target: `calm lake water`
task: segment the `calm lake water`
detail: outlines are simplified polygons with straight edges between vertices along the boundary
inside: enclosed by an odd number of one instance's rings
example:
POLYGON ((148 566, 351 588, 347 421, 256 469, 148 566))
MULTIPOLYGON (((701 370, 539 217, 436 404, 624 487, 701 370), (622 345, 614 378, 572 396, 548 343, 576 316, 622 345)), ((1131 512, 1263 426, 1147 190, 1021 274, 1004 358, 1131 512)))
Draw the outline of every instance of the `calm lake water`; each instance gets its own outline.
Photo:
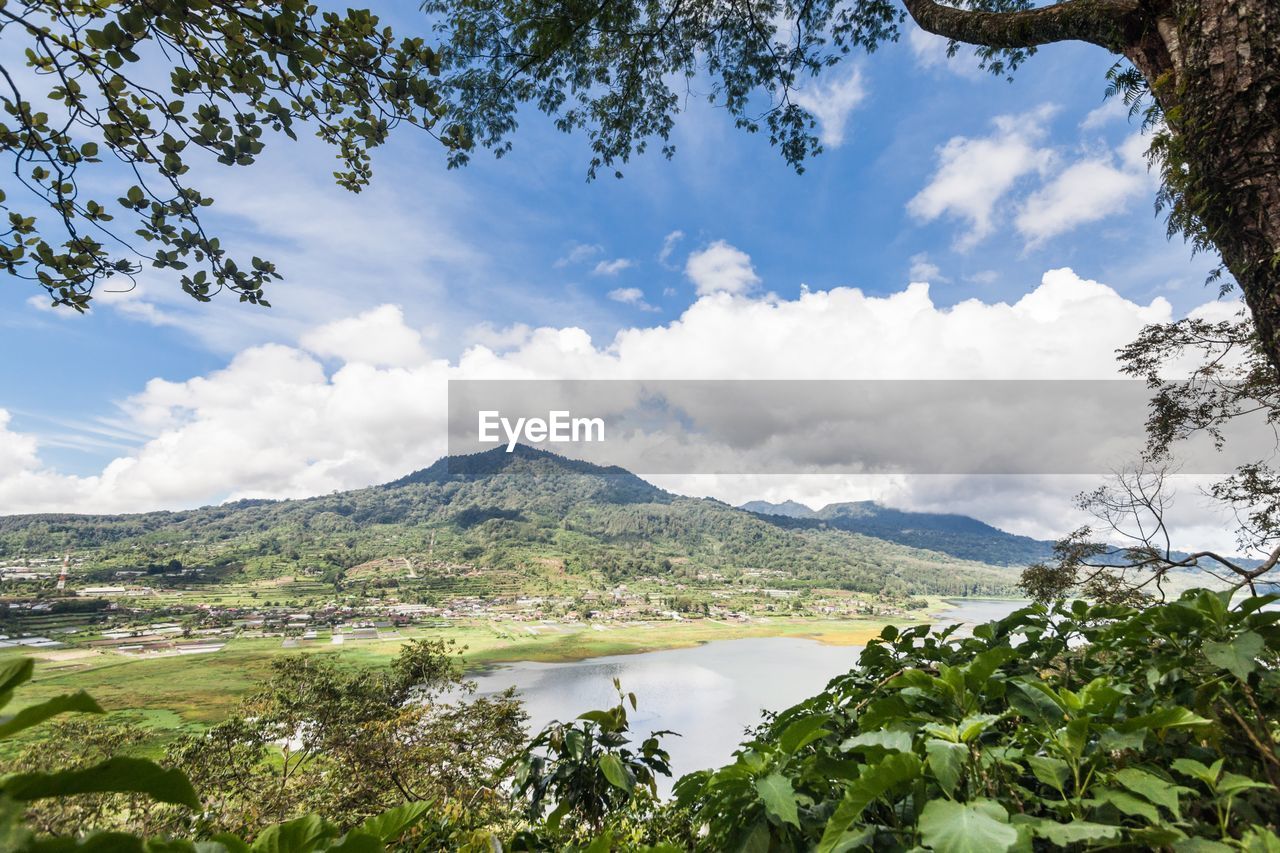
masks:
MULTIPOLYGON (((552 720, 568 720, 587 710, 610 707, 617 703, 611 679, 619 678, 625 691, 636 693, 639 706, 630 716, 633 731, 641 738, 654 730, 671 729, 683 736, 667 739, 675 778, 692 771, 724 765, 743 738, 746 729, 759 722, 761 711, 784 709, 820 691, 830 679, 851 669, 862 647, 824 645, 814 641, 791 638, 752 638, 712 642, 691 648, 602 657, 567 663, 520 662, 500 665, 471 675, 481 694, 492 694, 513 686, 521 693, 530 716, 530 731, 536 731, 552 720)), ((941 616, 970 623, 998 618, 1022 605, 1023 601, 962 600, 941 616)))

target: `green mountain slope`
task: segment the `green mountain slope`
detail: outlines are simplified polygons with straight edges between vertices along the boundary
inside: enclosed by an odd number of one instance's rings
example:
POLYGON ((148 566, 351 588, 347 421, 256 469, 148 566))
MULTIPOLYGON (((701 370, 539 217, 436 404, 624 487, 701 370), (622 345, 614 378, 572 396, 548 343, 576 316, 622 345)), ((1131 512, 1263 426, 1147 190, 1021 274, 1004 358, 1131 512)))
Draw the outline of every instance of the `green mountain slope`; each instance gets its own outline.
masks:
POLYGON ((883 506, 873 501, 863 501, 830 504, 817 511, 793 501, 778 503, 753 501, 741 506, 744 510, 764 515, 818 522, 830 527, 886 540, 913 547, 941 552, 958 558, 1000 565, 1021 567, 1052 558, 1053 542, 1009 533, 965 515, 904 511, 883 506))
POLYGON ((451 566, 457 573, 508 577, 505 589, 540 583, 548 573, 590 574, 610 583, 646 575, 675 574, 693 581, 755 577, 762 585, 813 584, 870 592, 961 594, 1009 592, 1017 577, 1010 571, 827 526, 796 526, 793 521, 748 513, 715 500, 689 498, 670 494, 619 468, 604 468, 523 447, 509 454, 500 449, 465 457, 451 457, 389 484, 301 500, 242 501, 187 511, 108 516, 42 515, 0 517, 0 558, 76 553, 91 576, 106 578, 121 569, 154 568, 176 560, 188 568, 203 567, 212 580, 232 575, 276 576, 303 572, 331 579, 371 561, 397 557, 412 565, 451 566))

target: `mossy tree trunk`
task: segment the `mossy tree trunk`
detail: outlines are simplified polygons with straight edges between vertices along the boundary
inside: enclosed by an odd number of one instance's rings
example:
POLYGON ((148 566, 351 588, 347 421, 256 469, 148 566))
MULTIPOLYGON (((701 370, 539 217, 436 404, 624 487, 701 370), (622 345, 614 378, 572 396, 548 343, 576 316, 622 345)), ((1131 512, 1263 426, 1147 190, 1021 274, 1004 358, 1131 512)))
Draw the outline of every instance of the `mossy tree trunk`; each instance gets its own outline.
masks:
POLYGON ((958 9, 929 0, 903 0, 910 14, 923 29, 958 41, 997 48, 1028 48, 1053 42, 1074 40, 1097 44, 1129 59, 1144 77, 1164 116, 1166 132, 1157 142, 1165 173, 1165 200, 1170 204, 1171 226, 1188 234, 1198 246, 1216 249, 1241 288, 1265 352, 1280 379, 1280 0, 1073 0, 1019 12, 982 12, 958 9))

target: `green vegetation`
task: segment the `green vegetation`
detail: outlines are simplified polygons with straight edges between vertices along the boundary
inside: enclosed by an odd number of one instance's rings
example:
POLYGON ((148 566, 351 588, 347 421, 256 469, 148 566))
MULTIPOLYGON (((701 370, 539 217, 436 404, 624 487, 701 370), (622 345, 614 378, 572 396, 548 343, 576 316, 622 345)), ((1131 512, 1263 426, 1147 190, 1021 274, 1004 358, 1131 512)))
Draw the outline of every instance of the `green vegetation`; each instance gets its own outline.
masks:
POLYGON ((819 524, 916 548, 944 553, 957 558, 995 565, 1024 566, 1045 560, 1053 553, 1053 543, 1008 533, 967 516, 943 513, 909 512, 882 506, 873 501, 846 502, 829 504, 816 511, 796 503, 773 504, 763 501, 754 501, 743 505, 742 509, 761 514, 796 519, 795 526, 803 528, 819 524))
MULTIPOLYGON (((189 183, 188 172, 200 161, 242 166, 253 164, 272 133, 296 139, 298 129, 309 126, 338 154, 337 184, 358 193, 372 177, 369 150, 383 143, 392 127, 405 123, 432 130, 443 109, 432 82, 440 58, 420 39, 398 38, 367 10, 324 11, 306 2, 83 2, 79 0, 22 0, 4 5, 0 24, 6 43, 19 46, 0 66, 5 82, 0 152, 12 162, 0 199, 7 213, 0 268, 43 288, 55 304, 86 310, 96 284, 115 276, 135 276, 144 266, 178 271, 183 290, 201 302, 226 288, 244 302, 266 305, 263 287, 279 277, 273 264, 259 258, 238 265, 216 236, 206 231, 202 211, 214 202, 189 183), (111 190, 102 186, 113 177, 107 162, 124 163, 111 190)), ((436 135, 451 146, 464 143, 448 130, 436 135)))
POLYGON ((220 586, 291 576, 359 596, 393 594, 407 600, 577 591, 658 575, 696 584, 700 575, 735 581, 764 573, 770 585, 829 588, 896 596, 1012 593, 1017 578, 1004 569, 829 528, 798 528, 786 519, 755 516, 714 500, 686 498, 667 493, 622 470, 603 468, 523 447, 511 455, 499 449, 471 457, 453 457, 388 485, 296 501, 242 501, 190 511, 122 516, 41 515, 0 518, 0 558, 56 557, 69 550, 79 558, 73 578, 77 584, 120 583, 116 572, 136 572, 131 581, 164 592, 175 587, 216 597, 220 586), (169 571, 175 560, 185 573, 169 571))
MULTIPOLYGON (((178 842, 148 842, 147 850, 194 850, 193 840, 208 838, 216 851, 248 849, 226 827, 254 838, 255 850, 306 851, 362 833, 378 838, 332 849, 474 850, 929 850, 945 853, 1055 849, 1276 850, 1280 839, 1280 611, 1265 608, 1278 597, 1249 597, 1232 609, 1229 594, 1195 591, 1175 601, 1139 610, 1112 605, 1035 605, 959 638, 954 629, 888 628, 865 649, 857 667, 817 696, 765 720, 726 767, 684 776, 670 802, 651 796, 655 777, 667 772, 667 748, 655 732, 633 745, 625 695, 618 706, 550 725, 522 750, 508 740, 519 706, 508 697, 488 700, 498 713, 457 714, 464 708, 430 698, 457 678, 450 649, 442 643, 409 646, 392 667, 340 668, 311 656, 281 662, 235 718, 208 736, 190 738, 168 757, 191 775, 120 755, 86 767, 36 770, 0 777, 0 814, 10 850, 70 849, 35 840, 34 828, 81 832, 131 818, 130 833, 150 824, 178 842), (102 798, 153 798, 135 813, 101 806, 102 798), (49 826, 50 815, 78 815, 71 825, 49 826), (206 786, 197 820, 183 818, 206 786), (225 772, 249 774, 232 786, 225 772), (382 811, 400 797, 411 804, 382 811), (73 810, 87 796, 95 807, 73 810)), ((27 709, 0 724, 4 738, 63 712, 100 710, 85 694, 70 694, 27 709)), ((136 835, 118 832, 86 835, 75 849, 144 850, 136 835)), ((4 667, 3 702, 30 673, 30 663, 16 659, 4 667)))
POLYGON ((193 656, 173 655, 143 657, 106 651, 84 653, 38 652, 35 677, 16 703, 30 703, 69 691, 86 690, 111 709, 110 720, 135 727, 137 750, 154 757, 180 737, 202 731, 231 717, 244 697, 271 674, 278 661, 303 652, 309 657, 331 660, 345 667, 389 665, 407 640, 444 641, 465 650, 459 661, 466 669, 513 661, 557 662, 690 646, 712 641, 771 636, 797 637, 844 645, 860 645, 875 637, 887 622, 883 619, 837 620, 779 617, 750 623, 722 624, 710 620, 614 626, 602 632, 581 625, 534 634, 491 623, 462 623, 441 628, 406 631, 401 638, 332 646, 326 635, 313 644, 286 649, 279 638, 236 638, 218 653, 193 656))

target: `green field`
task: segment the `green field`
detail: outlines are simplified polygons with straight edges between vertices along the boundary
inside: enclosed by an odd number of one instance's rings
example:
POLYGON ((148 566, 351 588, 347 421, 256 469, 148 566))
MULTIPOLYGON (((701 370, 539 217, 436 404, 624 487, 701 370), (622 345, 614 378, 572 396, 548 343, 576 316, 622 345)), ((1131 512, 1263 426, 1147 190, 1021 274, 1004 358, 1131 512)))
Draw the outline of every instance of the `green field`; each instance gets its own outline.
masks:
MULTIPOLYGON (((20 698, 21 704, 33 703, 63 692, 85 689, 113 714, 154 728, 160 743, 179 733, 194 731, 227 717, 242 694, 267 675, 272 658, 284 654, 330 654, 354 664, 380 664, 392 659, 405 639, 425 637, 450 639, 465 647, 464 662, 467 667, 521 660, 556 662, 691 646, 710 641, 772 636, 805 638, 833 644, 857 645, 878 634, 887 621, 874 619, 842 620, 778 617, 733 624, 704 619, 676 622, 613 624, 594 629, 590 624, 544 624, 469 622, 443 627, 401 630, 396 638, 352 641, 333 646, 328 634, 286 649, 280 637, 231 639, 221 651, 193 655, 155 654, 142 656, 100 649, 74 648, 28 651, 37 661, 36 676, 20 698)), ((7 648, 6 656, 24 652, 7 648)))

